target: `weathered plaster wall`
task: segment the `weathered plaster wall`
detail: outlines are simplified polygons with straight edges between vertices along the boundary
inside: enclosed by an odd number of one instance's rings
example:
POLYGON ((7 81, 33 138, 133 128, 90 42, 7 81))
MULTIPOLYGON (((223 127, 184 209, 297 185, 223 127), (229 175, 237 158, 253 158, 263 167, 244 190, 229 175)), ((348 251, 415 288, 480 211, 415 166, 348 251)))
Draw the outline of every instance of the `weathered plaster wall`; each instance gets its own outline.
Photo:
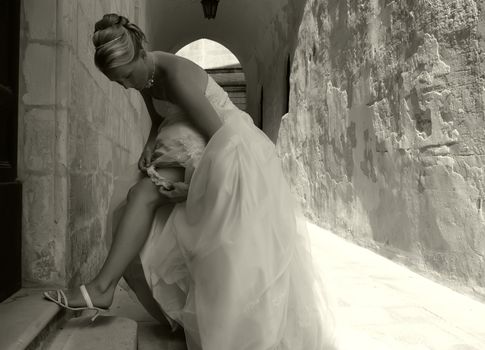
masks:
POLYGON ((377 0, 308 0, 299 31, 298 44, 292 69, 290 113, 285 117, 280 130, 278 146, 287 173, 311 219, 341 235, 448 283, 463 283, 485 296, 485 216, 483 206, 485 199, 485 91, 483 67, 484 1, 462 0, 417 0, 399 1, 377 0))
POLYGON ((19 154, 19 177, 23 184, 23 285, 74 284, 88 280, 99 268, 106 254, 104 243, 106 213, 113 188, 113 179, 128 164, 137 160, 150 126, 150 122, 142 100, 134 90, 126 90, 110 82, 95 68, 91 38, 95 23, 105 13, 114 12, 123 14, 145 28, 145 9, 143 1, 47 0, 22 0, 22 19, 20 73, 19 154))

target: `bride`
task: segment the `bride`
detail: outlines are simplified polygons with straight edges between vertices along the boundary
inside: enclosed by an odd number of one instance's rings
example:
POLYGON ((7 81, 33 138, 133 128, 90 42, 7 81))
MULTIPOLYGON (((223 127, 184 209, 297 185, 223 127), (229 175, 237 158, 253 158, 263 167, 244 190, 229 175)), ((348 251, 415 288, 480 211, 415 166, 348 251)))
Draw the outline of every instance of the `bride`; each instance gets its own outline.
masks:
POLYGON ((96 310, 96 316, 111 305, 116 285, 123 275, 147 310, 162 322, 166 320, 175 328, 179 325, 184 328, 188 349, 219 350, 258 350, 269 349, 292 350, 335 350, 335 335, 332 311, 318 273, 314 270, 304 221, 300 216, 282 170, 273 143, 254 125, 250 116, 233 105, 224 90, 200 67, 186 59, 161 51, 146 52, 142 45, 145 37, 142 31, 124 17, 109 13, 96 23, 93 38, 96 66, 112 81, 141 92, 152 122, 151 131, 137 166, 131 167, 118 182, 117 193, 129 186, 124 204, 113 198, 111 205, 123 204, 122 211, 113 221, 113 241, 107 258, 99 273, 92 281, 76 289, 44 292, 47 298, 66 308, 96 310))

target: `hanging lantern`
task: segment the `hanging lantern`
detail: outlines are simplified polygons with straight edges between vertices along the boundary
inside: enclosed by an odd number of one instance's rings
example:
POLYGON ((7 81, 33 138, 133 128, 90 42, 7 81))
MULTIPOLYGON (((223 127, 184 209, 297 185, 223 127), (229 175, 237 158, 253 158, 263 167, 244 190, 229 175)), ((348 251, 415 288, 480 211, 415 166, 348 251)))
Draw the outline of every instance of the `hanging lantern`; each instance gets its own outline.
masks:
POLYGON ((219 0, 201 0, 201 5, 202 3, 205 18, 212 19, 214 19, 216 15, 217 9, 218 4, 219 0))

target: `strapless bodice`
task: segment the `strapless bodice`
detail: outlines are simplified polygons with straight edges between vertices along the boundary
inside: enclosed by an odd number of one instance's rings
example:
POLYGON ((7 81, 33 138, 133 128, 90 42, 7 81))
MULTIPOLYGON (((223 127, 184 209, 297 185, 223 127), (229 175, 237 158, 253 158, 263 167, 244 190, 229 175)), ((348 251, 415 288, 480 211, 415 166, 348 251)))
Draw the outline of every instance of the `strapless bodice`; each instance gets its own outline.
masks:
MULTIPOLYGON (((209 74, 206 87, 205 95, 217 113, 220 119, 223 123, 233 116, 241 117, 244 114, 246 119, 252 123, 252 118, 246 113, 241 111, 233 104, 225 90, 216 83, 209 74)), ((152 99, 155 110, 165 119, 160 126, 159 129, 179 121, 189 122, 183 110, 178 105, 166 100, 152 99)))
MULTIPOLYGON (((158 129, 154 150, 151 161, 151 165, 147 173, 155 184, 166 187, 170 185, 169 181, 160 176, 157 172, 156 168, 173 167, 182 167, 186 169, 186 180, 190 172, 196 168, 206 146, 205 138, 193 125, 191 121, 187 118, 184 111, 177 105, 168 101, 164 100, 153 99, 154 108, 164 119, 158 129)), ((252 118, 246 113, 237 108, 230 100, 227 93, 209 75, 208 79, 205 94, 223 124, 236 119, 243 120, 248 123, 252 123, 252 118)))
POLYGON ((164 100, 153 99, 153 104, 155 109, 159 115, 163 117, 163 121, 158 130, 163 127, 173 123, 177 121, 186 121, 185 114, 181 108, 177 105, 168 101, 164 100))

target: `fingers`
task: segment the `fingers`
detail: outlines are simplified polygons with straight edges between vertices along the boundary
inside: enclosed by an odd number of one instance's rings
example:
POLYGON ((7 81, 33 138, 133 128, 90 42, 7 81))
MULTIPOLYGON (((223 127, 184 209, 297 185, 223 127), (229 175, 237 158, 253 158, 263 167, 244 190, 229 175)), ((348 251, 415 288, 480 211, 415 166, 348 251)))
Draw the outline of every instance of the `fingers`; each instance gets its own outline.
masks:
POLYGON ((169 199, 173 199, 178 197, 180 195, 176 190, 172 189, 173 190, 165 189, 162 187, 160 187, 159 192, 169 199))
POLYGON ((150 162, 150 157, 143 156, 142 159, 141 157, 138 163, 138 166, 140 170, 146 172, 148 167, 151 165, 150 162))
POLYGON ((147 167, 145 165, 144 161, 139 161, 138 166, 139 170, 145 172, 147 171, 147 167))
POLYGON ((150 148, 145 147, 144 150, 143 150, 138 163, 138 166, 140 170, 146 172, 147 168, 151 165, 151 160, 153 152, 150 148))
POLYGON ((185 201, 187 199, 188 189, 188 185, 184 183, 178 182, 177 182, 173 184, 173 189, 165 189, 162 187, 160 187, 159 192, 162 194, 172 202, 176 203, 185 201))

